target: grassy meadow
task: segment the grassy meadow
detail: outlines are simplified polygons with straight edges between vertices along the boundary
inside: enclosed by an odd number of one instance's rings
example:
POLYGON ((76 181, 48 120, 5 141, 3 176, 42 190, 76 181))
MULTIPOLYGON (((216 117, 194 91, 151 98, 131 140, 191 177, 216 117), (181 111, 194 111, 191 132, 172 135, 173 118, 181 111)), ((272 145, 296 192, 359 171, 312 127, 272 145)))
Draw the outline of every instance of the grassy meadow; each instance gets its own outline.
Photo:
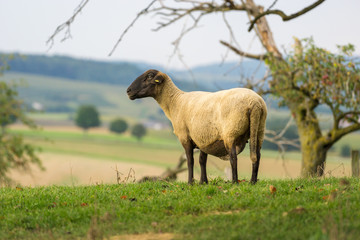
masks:
POLYGON ((89 186, 68 186, 0 188, 0 239, 160 239, 308 239, 358 239, 360 232, 360 184, 358 179, 350 178, 325 178, 321 179, 263 180, 254 186, 245 181, 234 184, 218 179, 212 179, 208 185, 195 184, 190 186, 183 182, 154 182, 118 184, 101 184, 89 186))

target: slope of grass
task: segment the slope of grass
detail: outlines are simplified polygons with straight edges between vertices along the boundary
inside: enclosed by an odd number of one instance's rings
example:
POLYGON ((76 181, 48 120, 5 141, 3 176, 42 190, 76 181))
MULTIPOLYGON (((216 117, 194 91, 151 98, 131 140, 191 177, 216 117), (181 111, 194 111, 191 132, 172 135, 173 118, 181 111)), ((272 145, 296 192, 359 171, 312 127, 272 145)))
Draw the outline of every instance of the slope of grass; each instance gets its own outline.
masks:
POLYGON ((171 238, 180 239, 188 238, 193 239, 357 239, 360 233, 360 184, 358 179, 344 179, 329 178, 325 179, 265 180, 253 186, 244 181, 236 185, 214 178, 209 185, 189 185, 177 182, 148 182, 137 184, 103 185, 72 187, 5 188, 0 188, 0 239, 74 239, 81 238, 100 239, 116 235, 154 233, 171 233, 171 238), (270 190, 270 185, 276 187, 270 190))

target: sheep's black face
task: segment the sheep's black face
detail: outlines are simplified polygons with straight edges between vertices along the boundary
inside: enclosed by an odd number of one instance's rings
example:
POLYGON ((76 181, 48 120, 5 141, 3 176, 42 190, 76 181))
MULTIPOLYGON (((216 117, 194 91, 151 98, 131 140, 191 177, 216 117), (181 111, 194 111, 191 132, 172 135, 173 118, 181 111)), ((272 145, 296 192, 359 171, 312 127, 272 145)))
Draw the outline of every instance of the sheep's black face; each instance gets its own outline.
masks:
POLYGON ((137 78, 127 89, 127 93, 130 99, 133 100, 138 98, 153 97, 155 96, 155 92, 156 86, 162 83, 164 79, 160 71, 154 70, 148 70, 137 78))

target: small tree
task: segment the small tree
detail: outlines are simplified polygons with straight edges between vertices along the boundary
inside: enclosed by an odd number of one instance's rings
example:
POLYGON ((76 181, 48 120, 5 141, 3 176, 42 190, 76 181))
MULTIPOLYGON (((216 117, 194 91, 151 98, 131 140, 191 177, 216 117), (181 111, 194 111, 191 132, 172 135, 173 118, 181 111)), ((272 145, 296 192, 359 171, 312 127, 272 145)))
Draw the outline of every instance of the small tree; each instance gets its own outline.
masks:
MULTIPOLYGON (((24 125, 34 129, 36 126, 31 120, 26 117, 24 113, 23 102, 18 98, 18 94, 15 87, 8 84, 0 80, 0 125, 2 129, 0 133, 0 185, 6 185, 12 182, 8 174, 9 171, 13 169, 21 170, 26 172, 30 170, 30 164, 36 164, 39 168, 43 168, 40 160, 36 154, 36 149, 30 144, 24 142, 22 135, 11 133, 5 130, 6 127, 17 119, 24 125)), ((0 74, 9 67, 6 64, 8 56, 0 55, 0 74)))
POLYGON ((83 128, 84 132, 86 132, 89 128, 93 127, 97 127, 101 125, 100 124, 99 114, 95 106, 91 105, 83 105, 79 107, 76 114, 75 121, 76 125, 82 128, 83 128))
POLYGON ((339 54, 334 54, 315 46, 312 39, 307 39, 303 48, 298 40, 294 51, 289 53, 285 59, 280 59, 272 55, 265 60, 272 72, 272 80, 269 82, 271 91, 275 96, 279 97, 281 106, 287 106, 291 112, 297 126, 301 144, 302 158, 302 176, 322 176, 325 166, 327 151, 339 140, 344 136, 360 129, 360 64, 352 56, 354 49, 353 45, 339 46, 339 54), (326 106, 331 110, 333 121, 333 126, 325 133, 321 130, 318 117, 315 109, 320 105, 326 106))
POLYGON ((145 126, 139 123, 139 124, 134 125, 131 131, 131 135, 134 136, 140 141, 142 137, 146 135, 147 132, 145 126))
POLYGON ((122 119, 119 118, 114 120, 110 123, 109 129, 110 131, 115 133, 120 134, 124 132, 128 129, 128 125, 126 121, 122 119))

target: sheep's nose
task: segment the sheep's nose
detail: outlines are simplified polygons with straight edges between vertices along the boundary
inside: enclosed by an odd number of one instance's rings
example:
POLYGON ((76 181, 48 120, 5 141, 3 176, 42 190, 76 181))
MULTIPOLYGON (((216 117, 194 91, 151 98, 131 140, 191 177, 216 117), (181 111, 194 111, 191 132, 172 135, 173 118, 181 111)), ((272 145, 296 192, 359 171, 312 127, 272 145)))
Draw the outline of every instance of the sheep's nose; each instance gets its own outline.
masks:
POLYGON ((127 91, 127 93, 131 92, 131 88, 128 88, 127 91))

